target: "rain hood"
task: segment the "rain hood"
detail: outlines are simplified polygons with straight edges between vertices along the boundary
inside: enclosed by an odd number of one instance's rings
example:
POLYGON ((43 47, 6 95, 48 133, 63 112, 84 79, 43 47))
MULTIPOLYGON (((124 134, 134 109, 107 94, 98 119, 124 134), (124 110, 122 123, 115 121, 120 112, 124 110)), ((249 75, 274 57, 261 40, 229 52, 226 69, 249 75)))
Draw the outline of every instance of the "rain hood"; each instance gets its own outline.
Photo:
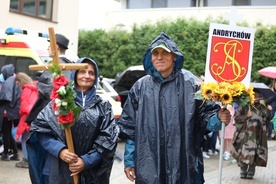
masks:
POLYGON ((181 70, 183 66, 184 61, 184 57, 182 53, 179 50, 175 42, 164 32, 162 32, 159 36, 154 39, 150 45, 150 46, 144 55, 143 61, 143 65, 145 70, 147 74, 154 76, 155 75, 159 75, 161 74, 156 74, 157 72, 153 65, 151 61, 151 52, 153 48, 161 44, 163 44, 173 53, 177 56, 176 59, 176 61, 174 63, 174 72, 177 72, 181 70))

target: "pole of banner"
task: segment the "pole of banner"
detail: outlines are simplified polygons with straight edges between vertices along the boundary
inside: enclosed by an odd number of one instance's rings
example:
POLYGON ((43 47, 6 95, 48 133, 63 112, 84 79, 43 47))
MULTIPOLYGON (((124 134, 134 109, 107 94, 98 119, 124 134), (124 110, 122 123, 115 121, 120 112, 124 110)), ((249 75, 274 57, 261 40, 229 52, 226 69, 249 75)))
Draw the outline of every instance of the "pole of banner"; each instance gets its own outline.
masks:
POLYGON ((223 121, 222 124, 220 138, 220 149, 219 164, 219 172, 218 183, 221 184, 222 178, 222 172, 223 162, 224 146, 225 129, 225 124, 223 121))
MULTIPOLYGON (((224 146, 225 130, 225 123, 222 122, 222 124, 220 136, 220 148, 219 165, 219 171, 218 184, 221 184, 222 180, 222 174, 223 162, 224 146)), ((231 12, 226 14, 226 18, 227 16, 230 20, 230 25, 235 26, 236 26, 236 22, 242 18, 241 15, 237 14, 237 12, 236 7, 231 6, 231 12)))

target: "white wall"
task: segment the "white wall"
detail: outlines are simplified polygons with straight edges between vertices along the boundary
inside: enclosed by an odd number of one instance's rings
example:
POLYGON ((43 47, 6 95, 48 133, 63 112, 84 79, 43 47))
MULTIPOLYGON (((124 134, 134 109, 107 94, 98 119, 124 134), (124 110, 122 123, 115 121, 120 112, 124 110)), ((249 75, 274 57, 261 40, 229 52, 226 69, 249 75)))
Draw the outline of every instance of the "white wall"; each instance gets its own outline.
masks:
MULTIPOLYGON (((130 30, 134 23, 138 24, 143 24, 154 23, 159 20, 174 20, 178 18, 195 18, 204 21, 209 17, 213 17, 216 19, 220 17, 225 17, 226 13, 230 13, 231 7, 201 7, 199 8, 173 8, 151 9, 140 9, 124 10, 109 12, 106 15, 106 19, 105 23, 106 29, 111 29, 116 28, 117 25, 124 25, 123 29, 130 30)), ((237 13, 242 15, 242 20, 237 22, 246 21, 252 26, 259 22, 263 23, 265 25, 276 25, 276 19, 273 17, 276 17, 276 6, 241 6, 237 8, 237 13)), ((122 28, 122 26, 119 27, 122 28)))

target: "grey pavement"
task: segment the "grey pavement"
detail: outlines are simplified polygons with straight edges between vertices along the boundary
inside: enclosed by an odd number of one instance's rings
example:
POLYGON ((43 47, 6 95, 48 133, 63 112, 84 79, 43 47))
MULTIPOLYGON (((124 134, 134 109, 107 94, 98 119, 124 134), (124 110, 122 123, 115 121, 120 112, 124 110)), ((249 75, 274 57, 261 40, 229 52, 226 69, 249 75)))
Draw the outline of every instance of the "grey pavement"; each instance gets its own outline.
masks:
MULTIPOLYGON (((259 183, 265 184, 276 184, 276 150, 276 142, 275 140, 271 140, 269 141, 268 142, 268 162, 267 167, 256 167, 256 169, 254 179, 250 180, 251 179, 240 179, 239 171, 240 173, 239 167, 235 164, 231 163, 231 161, 223 161, 222 178, 221 184, 261 184, 259 183)), ((219 165, 219 156, 213 156, 209 159, 205 159, 204 161, 205 167, 204 165, 205 172, 204 176, 206 181, 206 184, 214 184, 219 183, 219 169, 218 171, 219 165)))
MULTIPOLYGON (((239 167, 229 161, 223 161, 222 178, 221 184, 272 184, 276 184, 276 140, 271 140, 273 141, 268 141, 268 162, 267 167, 257 167, 254 179, 251 180, 247 179, 240 179, 239 174, 239 167)), ((8 161, 10 162, 0 160, 0 184, 31 184, 28 173, 28 169, 18 168, 15 167, 15 161, 8 161)), ((219 172, 218 170, 219 166, 219 156, 211 155, 211 159, 204 159, 204 165, 205 172, 204 176, 207 184, 218 184, 219 172)), ((125 177, 123 170, 123 162, 115 161, 113 167, 111 177, 111 184, 134 184, 131 182, 125 177)), ((121 141, 118 146, 118 151, 122 156, 124 144, 121 141)), ((20 153, 22 157, 22 152, 20 152, 20 153)))

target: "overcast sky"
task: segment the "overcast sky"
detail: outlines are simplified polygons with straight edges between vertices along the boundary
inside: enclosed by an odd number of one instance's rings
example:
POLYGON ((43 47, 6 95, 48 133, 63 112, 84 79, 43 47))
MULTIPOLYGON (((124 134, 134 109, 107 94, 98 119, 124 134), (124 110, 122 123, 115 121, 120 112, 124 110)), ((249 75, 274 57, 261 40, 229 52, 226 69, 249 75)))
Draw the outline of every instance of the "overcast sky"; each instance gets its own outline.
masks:
POLYGON ((79 29, 87 29, 104 28, 104 20, 105 12, 107 11, 120 10, 120 3, 114 0, 80 0, 79 3, 79 29))

